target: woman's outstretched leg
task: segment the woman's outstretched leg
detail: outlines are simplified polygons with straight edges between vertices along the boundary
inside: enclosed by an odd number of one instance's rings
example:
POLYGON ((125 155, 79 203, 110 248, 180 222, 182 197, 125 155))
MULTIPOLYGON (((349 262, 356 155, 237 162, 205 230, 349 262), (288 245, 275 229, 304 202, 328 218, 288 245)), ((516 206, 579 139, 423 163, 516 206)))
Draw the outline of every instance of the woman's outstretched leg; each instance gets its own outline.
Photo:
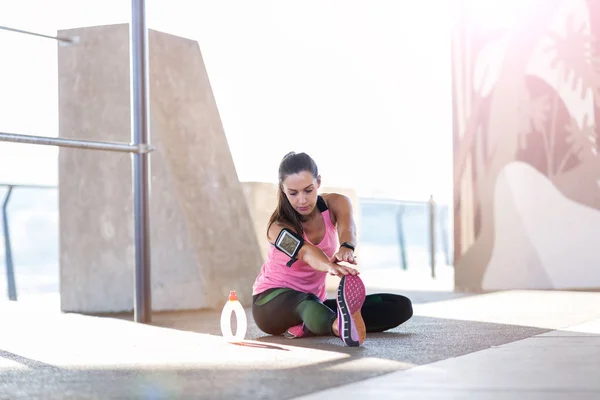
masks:
POLYGON ((382 332, 397 327, 411 318, 413 314, 412 303, 406 296, 383 293, 381 294, 374 294, 367 296, 364 304, 361 310, 367 328, 367 332, 382 332))
MULTIPOLYGON (((366 296, 365 301, 361 309, 361 313, 367 329, 367 333, 378 332, 382 332, 397 327, 411 318, 413 314, 412 303, 407 297, 394 294, 383 293, 379 294, 371 294, 366 296)), ((335 299, 328 299, 323 303, 327 306, 335 309, 336 305, 335 299)))

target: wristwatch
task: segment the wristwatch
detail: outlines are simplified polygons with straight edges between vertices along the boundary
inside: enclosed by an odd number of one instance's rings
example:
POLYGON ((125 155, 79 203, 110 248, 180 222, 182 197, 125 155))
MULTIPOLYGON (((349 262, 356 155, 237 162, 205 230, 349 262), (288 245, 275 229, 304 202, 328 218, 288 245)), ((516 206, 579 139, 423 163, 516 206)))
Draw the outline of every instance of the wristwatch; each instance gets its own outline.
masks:
POLYGON ((344 242, 339 246, 341 247, 345 247, 351 249, 354 253, 355 248, 354 245, 348 242, 344 242))

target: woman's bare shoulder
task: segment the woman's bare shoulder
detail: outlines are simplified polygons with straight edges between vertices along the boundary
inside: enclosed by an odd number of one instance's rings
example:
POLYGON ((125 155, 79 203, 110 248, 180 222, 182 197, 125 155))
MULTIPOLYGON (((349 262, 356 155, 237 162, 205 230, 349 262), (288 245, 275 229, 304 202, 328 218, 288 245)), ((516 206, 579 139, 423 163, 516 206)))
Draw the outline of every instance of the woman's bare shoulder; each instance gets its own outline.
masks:
POLYGON ((326 193, 320 195, 324 200, 330 212, 330 218, 333 225, 337 225, 338 219, 341 216, 347 215, 352 213, 352 206, 349 198, 343 194, 335 193, 326 193))
POLYGON ((350 199, 345 195, 338 193, 324 193, 320 195, 325 201, 328 207, 334 209, 338 207, 345 207, 350 203, 350 199))

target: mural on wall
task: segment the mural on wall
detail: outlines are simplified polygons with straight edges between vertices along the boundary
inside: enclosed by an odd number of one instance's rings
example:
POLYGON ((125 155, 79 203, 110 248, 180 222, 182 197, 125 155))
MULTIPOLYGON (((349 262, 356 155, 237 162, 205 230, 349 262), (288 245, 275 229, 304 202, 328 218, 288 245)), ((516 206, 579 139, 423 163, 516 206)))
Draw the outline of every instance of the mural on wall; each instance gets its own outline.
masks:
POLYGON ((600 288, 600 254, 597 243, 600 237, 600 157, 598 153, 600 110, 600 0, 532 0, 508 1, 496 7, 511 7, 505 11, 506 18, 484 19, 474 0, 456 1, 452 38, 453 96, 454 125, 455 271, 456 288, 463 290, 486 290, 532 288, 600 288))

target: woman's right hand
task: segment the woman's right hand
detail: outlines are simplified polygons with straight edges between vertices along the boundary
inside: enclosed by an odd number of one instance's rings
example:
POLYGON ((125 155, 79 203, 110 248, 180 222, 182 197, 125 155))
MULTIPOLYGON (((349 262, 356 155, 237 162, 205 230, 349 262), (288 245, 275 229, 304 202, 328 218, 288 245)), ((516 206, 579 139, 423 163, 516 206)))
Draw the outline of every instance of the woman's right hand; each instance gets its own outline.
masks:
POLYGON ((359 271, 354 268, 347 266, 335 263, 330 263, 328 271, 329 275, 341 277, 345 275, 358 275, 359 271))

